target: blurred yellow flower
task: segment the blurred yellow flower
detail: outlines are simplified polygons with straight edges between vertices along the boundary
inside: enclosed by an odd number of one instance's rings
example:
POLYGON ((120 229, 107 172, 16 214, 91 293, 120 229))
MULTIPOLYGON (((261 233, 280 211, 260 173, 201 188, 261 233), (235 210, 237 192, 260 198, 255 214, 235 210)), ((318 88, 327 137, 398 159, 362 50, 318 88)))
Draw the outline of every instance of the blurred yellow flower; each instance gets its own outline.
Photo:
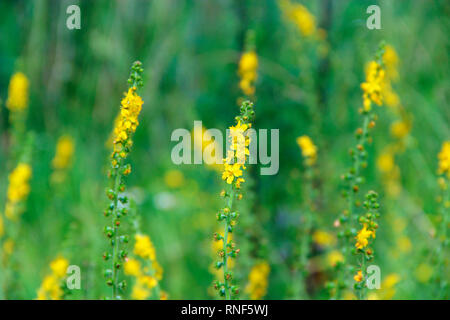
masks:
POLYGON ((333 245, 336 241, 335 237, 331 234, 325 231, 321 230, 318 230, 313 233, 312 238, 315 243, 321 246, 327 247, 333 245))
POLYGON ((257 79, 258 58, 257 54, 253 51, 249 51, 243 53, 240 59, 238 73, 241 79, 239 85, 244 94, 248 96, 254 95, 255 91, 255 87, 254 84, 257 79))
POLYGON ((0 215, 0 240, 3 237, 4 233, 4 223, 2 215, 0 215))
POLYGON ((406 253, 410 252, 412 247, 411 241, 408 236, 403 236, 397 239, 397 246, 401 252, 406 253))
POLYGON ((124 271, 126 275, 131 275, 136 277, 140 276, 141 272, 141 266, 140 262, 135 259, 131 258, 128 258, 124 265, 124 271))
POLYGON ((65 276, 68 268, 69 264, 68 260, 62 257, 58 257, 50 263, 50 267, 52 271, 57 277, 61 277, 61 278, 65 276))
POLYGON ((66 272, 69 265, 69 261, 63 257, 59 256, 50 263, 50 268, 52 273, 45 276, 37 292, 37 300, 45 300, 49 299, 54 300, 59 300, 63 298, 64 291, 62 290, 63 280, 66 275, 66 272))
POLYGON ((438 173, 441 174, 447 174, 448 177, 450 177, 450 141, 445 141, 442 146, 440 153, 438 154, 439 164, 438 173))
POLYGON ((6 257, 10 256, 13 253, 14 249, 14 241, 12 239, 8 238, 3 244, 3 250, 5 254, 6 257))
POLYGON ((70 166, 74 152, 74 143, 73 138, 67 135, 59 137, 56 148, 55 156, 52 161, 53 168, 59 170, 68 168, 70 166))
POLYGON ((251 300, 257 300, 261 299, 266 295, 268 283, 268 276, 270 271, 270 267, 268 263, 264 261, 256 264, 252 268, 249 275, 248 280, 249 281, 245 289, 245 291, 249 296, 251 300))
POLYGON ((16 112, 25 110, 28 106, 28 92, 29 82, 27 77, 21 72, 16 72, 11 78, 9 85, 8 94, 8 98, 6 102, 6 107, 12 112, 16 112))
POLYGON ((26 200, 30 191, 29 181, 31 177, 32 173, 31 167, 27 164, 23 163, 19 163, 18 165, 9 176, 9 184, 7 192, 7 202, 5 206, 5 215, 8 219, 13 221, 17 219, 19 214, 22 212, 23 208, 19 211, 18 205, 22 202, 26 200))
POLYGON ((391 80, 396 81, 398 78, 398 70, 397 72, 398 63, 399 59, 396 50, 390 45, 386 45, 385 47, 385 51, 382 57, 382 59, 386 67, 386 76, 391 80))
POLYGON ((150 291, 139 285, 134 285, 132 290, 131 297, 132 299, 137 300, 146 300, 150 295, 150 291))
POLYGON ((148 275, 142 275, 138 277, 137 278, 137 283, 146 287, 149 289, 151 289, 155 287, 158 283, 157 279, 155 277, 148 275))
POLYGON ((422 283, 428 283, 428 282, 433 274, 433 267, 426 263, 422 263, 417 267, 415 271, 415 275, 418 281, 422 283))
POLYGON ((30 191, 29 182, 30 177, 31 179, 32 169, 28 164, 24 163, 19 163, 18 165, 9 176, 9 185, 7 193, 8 199, 10 202, 14 204, 20 201, 25 200, 28 195, 30 191))
POLYGON ((378 158, 377 159, 377 166, 379 170, 383 173, 388 173, 392 171, 394 167, 394 157, 392 153, 388 152, 383 152, 385 153, 380 154, 378 158))
POLYGON ((169 188, 176 188, 181 187, 184 183, 184 177, 182 172, 178 170, 170 170, 165 174, 164 179, 164 180, 166 184, 169 188))
POLYGON ((391 124, 390 128, 390 132, 392 136, 398 139, 404 138, 405 136, 409 134, 411 127, 410 129, 410 124, 404 121, 400 121, 400 120, 391 124))
POLYGON ((287 0, 283 0, 285 1, 280 1, 280 6, 284 13, 286 17, 294 23, 297 27, 302 35, 306 37, 313 36, 316 32, 316 23, 314 15, 309 12, 307 8, 302 5, 297 3, 293 3, 287 0))
POLYGON ((134 253, 139 256, 145 259, 147 258, 152 261, 156 260, 156 255, 154 247, 152 242, 151 241, 149 236, 140 234, 136 234, 135 237, 134 253))
POLYGON ((335 267, 337 263, 342 262, 344 262, 344 258, 343 254, 339 251, 337 250, 333 250, 327 254, 327 261, 329 266, 334 267, 335 267))
POLYGON ((316 162, 317 156, 317 148, 309 136, 305 135, 304 135, 297 138, 296 141, 302 151, 302 156, 306 159, 305 161, 307 165, 312 165, 316 162))

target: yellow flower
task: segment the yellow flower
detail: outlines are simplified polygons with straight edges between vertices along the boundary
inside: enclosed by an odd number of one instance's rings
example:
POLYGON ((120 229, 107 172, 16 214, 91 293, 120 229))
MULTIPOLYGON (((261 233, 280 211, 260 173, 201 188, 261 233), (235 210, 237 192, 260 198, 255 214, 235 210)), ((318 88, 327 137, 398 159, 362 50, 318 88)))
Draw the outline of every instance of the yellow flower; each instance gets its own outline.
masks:
POLYGON ((124 267, 124 271, 126 275, 131 275, 137 277, 141 275, 141 267, 140 262, 135 259, 131 258, 130 258, 125 262, 124 267))
POLYGON ((410 131, 410 124, 404 121, 395 121, 390 127, 390 132, 393 137, 400 139, 405 137, 410 131))
POLYGON ((165 174, 164 179, 164 180, 166 184, 169 188, 177 188, 183 185, 184 183, 184 177, 181 171, 177 170, 170 170, 165 174))
POLYGON ((156 255, 155 250, 152 242, 151 241, 149 236, 140 234, 136 234, 135 237, 134 253, 139 256, 145 259, 150 259, 148 260, 154 261, 156 257, 156 255))
POLYGON ((250 51, 242 54, 239 63, 239 68, 238 73, 241 79, 239 85, 244 94, 249 96, 255 94, 255 89, 254 84, 257 79, 258 58, 256 53, 254 51, 250 51))
POLYGON ((385 46, 385 51, 382 57, 382 59, 386 67, 386 74, 388 78, 394 81, 398 79, 398 73, 397 68, 399 59, 397 54, 395 50, 392 46, 388 45, 385 46))
POLYGON ((302 151, 302 155, 306 160, 306 164, 308 165, 312 165, 315 163, 317 156, 317 148, 309 136, 304 135, 297 138, 296 141, 302 151))
POLYGON ((28 106, 28 92, 29 82, 26 76, 20 72, 16 72, 12 77, 9 84, 8 97, 6 103, 6 107, 12 112, 16 112, 25 110, 28 106))
POLYGON ((355 276, 352 278, 357 282, 361 282, 363 279, 363 275, 361 270, 359 270, 355 276))
POLYGON ((280 1, 280 5, 286 17, 294 23, 297 27, 302 35, 308 37, 314 35, 316 31, 316 24, 315 17, 309 12, 307 8, 300 4, 296 3, 293 4, 289 1, 280 1))
POLYGON ((68 260, 62 257, 58 257, 50 263, 50 267, 52 271, 56 276, 61 278, 65 276, 68 268, 69 264, 68 260))
POLYGON ((54 300, 58 300, 62 299, 63 295, 62 285, 62 281, 66 274, 66 271, 69 264, 68 260, 62 257, 58 257, 50 263, 50 268, 52 273, 45 276, 42 282, 40 287, 37 292, 37 300, 44 300, 49 299, 54 300))
POLYGON ((334 267, 340 262, 344 262, 344 257, 341 252, 337 250, 333 250, 327 254, 327 259, 329 266, 334 267))
POLYGON ((320 230, 316 230, 312 236, 314 242, 319 245, 325 247, 330 246, 334 244, 336 239, 335 239, 333 235, 327 232, 320 230))
POLYGON ((0 240, 3 237, 4 233, 4 223, 3 218, 0 214, 0 240))
POLYGON ((253 266, 251 270, 248 278, 249 282, 245 290, 249 296, 251 300, 257 300, 262 299, 265 295, 267 291, 268 281, 267 279, 270 271, 270 267, 268 263, 264 261, 253 266))
POLYGON ((138 285, 139 284, 148 288, 149 289, 151 289, 155 287, 158 283, 158 281, 154 277, 147 275, 142 275, 137 278, 138 285))
POLYGON ((238 177, 242 176, 243 173, 241 169, 241 164, 237 163, 232 164, 224 163, 224 170, 222 175, 222 179, 227 181, 226 182, 229 184, 231 184, 233 182, 234 178, 238 178, 238 177))
POLYGON ((54 169, 65 169, 69 167, 71 163, 72 158, 74 151, 74 142, 71 136, 66 135, 59 138, 57 143, 55 156, 52 161, 52 165, 54 169))
POLYGON ((13 252, 14 248, 14 241, 12 239, 8 238, 3 244, 3 251, 4 251, 6 256, 10 256, 13 252))
POLYGON ((7 193, 8 199, 10 202, 14 204, 18 202, 26 199, 30 191, 29 183, 29 179, 31 178, 32 171, 31 167, 27 164, 23 163, 19 163, 19 164, 13 171, 9 176, 9 185, 7 193))
POLYGON ((365 248, 368 244, 368 240, 370 237, 375 238, 375 232, 366 228, 368 227, 364 225, 362 229, 358 232, 356 237, 355 238, 357 241, 355 245, 355 246, 357 249, 361 249, 365 248))
POLYGON ((116 145, 120 143, 123 144, 127 141, 131 134, 135 132, 138 125, 139 125, 138 118, 142 108, 143 102, 142 98, 136 93, 136 87, 131 87, 125 95, 121 102, 121 108, 119 121, 117 121, 114 131, 115 138, 113 143, 115 144, 114 153, 118 153, 122 152, 122 149, 116 145))
POLYGON ((159 282, 162 278, 163 274, 163 269, 159 263, 155 260, 152 265, 155 272, 154 275, 155 277, 159 282))
POLYGON ((438 173, 441 174, 445 174, 445 172, 449 178, 450 176, 450 141, 445 141, 442 146, 442 148, 439 154, 438 153, 439 164, 438 173))
POLYGON ((391 172, 394 168, 395 162, 394 164, 394 159, 393 154, 389 152, 385 152, 380 155, 377 160, 377 166, 379 170, 383 173, 387 173, 391 172))
POLYGON ((382 300, 389 300, 393 298, 396 292, 396 291, 395 287, 400 280, 400 276, 398 274, 392 273, 387 276, 383 281, 381 285, 381 289, 379 295, 382 300))
POLYGON ((371 111, 371 103, 373 102, 380 106, 382 105, 383 99, 382 91, 385 79, 385 73, 381 66, 376 61, 370 61, 366 69, 366 81, 360 85, 363 92, 363 103, 365 111, 371 111))
POLYGON ((133 286, 133 287, 131 295, 132 299, 137 300, 146 300, 150 295, 150 291, 141 286, 137 284, 133 286))
POLYGON ((400 280, 400 276, 398 274, 392 273, 393 274, 389 274, 383 281, 381 287, 382 289, 386 289, 394 287, 400 280))

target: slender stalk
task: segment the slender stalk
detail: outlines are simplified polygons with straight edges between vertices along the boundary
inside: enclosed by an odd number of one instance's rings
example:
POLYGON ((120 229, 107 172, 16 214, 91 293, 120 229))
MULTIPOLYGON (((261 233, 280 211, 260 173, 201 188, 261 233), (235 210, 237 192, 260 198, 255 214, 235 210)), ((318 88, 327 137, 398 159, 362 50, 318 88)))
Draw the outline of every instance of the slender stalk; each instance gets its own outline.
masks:
MULTIPOLYGON (((230 300, 230 288, 228 278, 227 276, 228 272, 227 266, 228 256, 228 234, 231 221, 230 220, 230 216, 228 216, 225 220, 224 238, 223 241, 223 250, 224 254, 223 259, 224 276, 225 292, 225 296, 226 300, 230 300)), ((232 185, 231 188, 230 196, 228 200, 228 208, 232 211, 233 204, 233 200, 235 196, 235 191, 232 185)))

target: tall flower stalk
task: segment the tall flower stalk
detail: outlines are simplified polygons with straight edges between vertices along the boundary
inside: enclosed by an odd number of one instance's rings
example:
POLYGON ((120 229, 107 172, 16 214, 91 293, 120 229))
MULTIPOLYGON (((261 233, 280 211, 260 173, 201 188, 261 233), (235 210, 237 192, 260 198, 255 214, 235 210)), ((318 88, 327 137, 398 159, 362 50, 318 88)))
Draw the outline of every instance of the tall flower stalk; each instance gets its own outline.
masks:
POLYGON ((370 133, 370 129, 374 127, 377 116, 372 107, 373 103, 379 106, 383 105, 383 89, 387 80, 385 76, 385 72, 382 58, 384 51, 384 44, 381 44, 374 60, 369 62, 365 70, 366 76, 365 81, 361 84, 363 104, 359 111, 363 118, 362 127, 358 128, 355 134, 357 142, 356 148, 350 150, 350 154, 352 161, 351 169, 345 174, 342 177, 346 184, 346 189, 343 193, 343 197, 347 199, 347 207, 335 222, 335 227, 339 228, 338 236, 341 240, 341 249, 346 261, 336 264, 337 279, 335 283, 328 283, 332 298, 341 298, 344 291, 349 289, 350 285, 350 276, 355 271, 352 261, 352 239, 357 236, 356 223, 359 215, 357 210, 360 210, 361 202, 358 196, 361 186, 364 180, 361 172, 367 165, 368 154, 366 150, 367 146, 371 141, 370 133))
POLYGON ((121 299, 120 292, 125 288, 126 284, 124 280, 120 281, 120 271, 127 256, 127 252, 123 247, 128 241, 128 236, 120 233, 121 218, 127 214, 127 210, 124 206, 128 201, 127 197, 123 195, 125 188, 125 184, 124 177, 131 173, 131 168, 130 164, 126 163, 126 159, 131 150, 133 143, 131 138, 139 124, 138 117, 142 108, 143 100, 137 93, 138 88, 142 87, 143 83, 141 75, 143 71, 141 62, 137 61, 132 64, 130 77, 128 80, 129 88, 121 102, 120 117, 116 123, 114 131, 113 151, 111 155, 111 162, 108 174, 110 181, 110 187, 107 191, 107 195, 110 201, 109 207, 105 210, 104 215, 111 218, 111 224, 104 229, 105 233, 109 240, 111 248, 109 252, 104 253, 104 260, 111 260, 111 269, 105 270, 105 276, 107 279, 107 284, 112 287, 111 299, 121 299))
POLYGON ((240 108, 240 115, 235 118, 236 125, 229 128, 230 130, 230 147, 227 151, 227 156, 224 160, 224 169, 222 174, 222 178, 228 186, 227 191, 223 190, 221 194, 226 200, 226 206, 218 211, 216 219, 224 224, 223 234, 215 233, 214 239, 223 243, 222 247, 218 252, 220 259, 216 264, 216 269, 223 269, 223 282, 216 280, 214 286, 219 292, 220 296, 224 297, 228 300, 238 294, 239 290, 237 286, 232 284, 233 278, 233 274, 228 267, 229 258, 235 258, 239 252, 234 243, 228 235, 232 233, 239 215, 236 209, 235 201, 243 198, 240 192, 241 184, 246 181, 243 177, 243 172, 246 168, 245 163, 249 155, 249 148, 250 139, 247 135, 247 131, 251 126, 251 121, 254 116, 253 104, 249 101, 244 101, 240 108))

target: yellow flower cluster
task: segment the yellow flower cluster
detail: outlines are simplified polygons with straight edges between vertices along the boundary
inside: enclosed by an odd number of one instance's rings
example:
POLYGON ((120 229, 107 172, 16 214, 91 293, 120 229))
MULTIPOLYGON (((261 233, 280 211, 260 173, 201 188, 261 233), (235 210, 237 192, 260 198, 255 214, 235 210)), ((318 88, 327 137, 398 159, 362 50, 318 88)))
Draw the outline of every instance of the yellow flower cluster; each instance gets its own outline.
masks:
POLYGON ((317 148, 309 136, 304 135, 297 138, 296 141, 302 151, 302 155, 305 159, 305 164, 309 166, 311 166, 316 162, 317 156, 317 148))
POLYGON ((8 97, 6 103, 6 107, 12 112, 19 112, 25 110, 28 106, 28 94, 29 82, 27 77, 21 72, 17 72, 12 76, 9 84, 8 97))
POLYGON ((356 275, 352 278, 357 282, 361 282, 363 279, 363 275, 361 270, 358 270, 356 275))
POLYGON ((442 146, 442 148, 439 154, 438 153, 439 164, 438 173, 441 174, 446 174, 450 179, 450 141, 445 141, 442 146))
POLYGON ((307 8, 302 5, 297 3, 293 3, 287 0, 283 1, 280 1, 280 6, 284 12, 287 18, 293 22, 298 28, 301 34, 306 37, 313 36, 316 32, 316 24, 315 17, 309 12, 307 8))
POLYGON ((63 297, 62 282, 66 275, 67 269, 69 265, 68 260, 62 257, 58 257, 50 263, 51 274, 45 276, 40 287, 37 292, 37 300, 59 300, 63 297))
POLYGON ((245 291, 249 296, 251 300, 259 300, 263 298, 267 293, 268 281, 268 276, 270 272, 270 267, 268 263, 264 261, 253 266, 249 274, 249 282, 246 287, 245 291))
POLYGON ((52 161, 52 165, 54 169, 59 170, 68 168, 71 164, 72 159, 74 152, 74 143, 73 138, 67 135, 64 135, 59 138, 57 143, 55 156, 52 161))
POLYGON ((365 224, 362 229, 358 232, 355 238, 357 240, 355 246, 358 249, 362 249, 368 246, 368 241, 370 237, 374 238, 376 237, 375 230, 369 230, 365 224))
POLYGON ((251 124, 242 124, 238 120, 238 124, 229 128, 230 130, 231 143, 230 150, 228 150, 226 159, 224 159, 224 169, 222 175, 222 179, 226 181, 229 185, 233 183, 238 190, 241 186, 241 183, 246 181, 242 178, 243 172, 246 168, 244 165, 247 156, 249 156, 249 151, 248 147, 250 143, 250 138, 246 135, 247 131, 251 126, 251 124))
POLYGON ((149 236, 140 234, 136 234, 135 239, 134 254, 144 259, 148 259, 152 261, 156 260, 156 252, 152 243, 149 236))
POLYGON ((257 79, 258 57, 254 51, 250 51, 243 53, 240 59, 238 73, 241 79, 239 85, 244 94, 248 96, 254 95, 255 91, 255 82, 257 79))
POLYGON ((30 191, 29 181, 31 177, 32 173, 32 169, 28 164, 24 163, 20 163, 13 171, 9 176, 9 186, 7 192, 7 202, 5 210, 5 216, 9 219, 14 221, 17 217, 17 205, 21 202, 26 200, 30 191))
POLYGON ((131 134, 135 132, 138 125, 139 125, 138 118, 142 108, 143 102, 142 98, 136 93, 137 87, 131 87, 125 95, 121 102, 121 106, 120 117, 116 124, 114 131, 115 138, 114 139, 114 151, 113 155, 117 153, 123 157, 125 156, 125 153, 121 154, 123 151, 123 146, 127 145, 131 145, 131 141, 128 140, 131 134))
POLYGON ((384 85, 385 79, 385 72, 382 68, 380 64, 375 61, 370 61, 366 69, 366 81, 360 85, 363 92, 363 101, 364 111, 370 111, 372 102, 380 106, 382 105, 383 101, 382 89, 384 85))
MULTIPOLYGON (((162 268, 156 260, 156 253, 153 244, 148 235, 136 234, 135 237, 134 254, 144 260, 144 267, 138 259, 132 258, 127 259, 124 265, 124 270, 125 274, 135 277, 136 280, 132 290, 131 297, 136 300, 144 300, 149 298, 151 294, 151 290, 157 286, 162 277, 163 272, 162 268)), ((161 299, 165 297, 164 293, 160 291, 161 299)))

